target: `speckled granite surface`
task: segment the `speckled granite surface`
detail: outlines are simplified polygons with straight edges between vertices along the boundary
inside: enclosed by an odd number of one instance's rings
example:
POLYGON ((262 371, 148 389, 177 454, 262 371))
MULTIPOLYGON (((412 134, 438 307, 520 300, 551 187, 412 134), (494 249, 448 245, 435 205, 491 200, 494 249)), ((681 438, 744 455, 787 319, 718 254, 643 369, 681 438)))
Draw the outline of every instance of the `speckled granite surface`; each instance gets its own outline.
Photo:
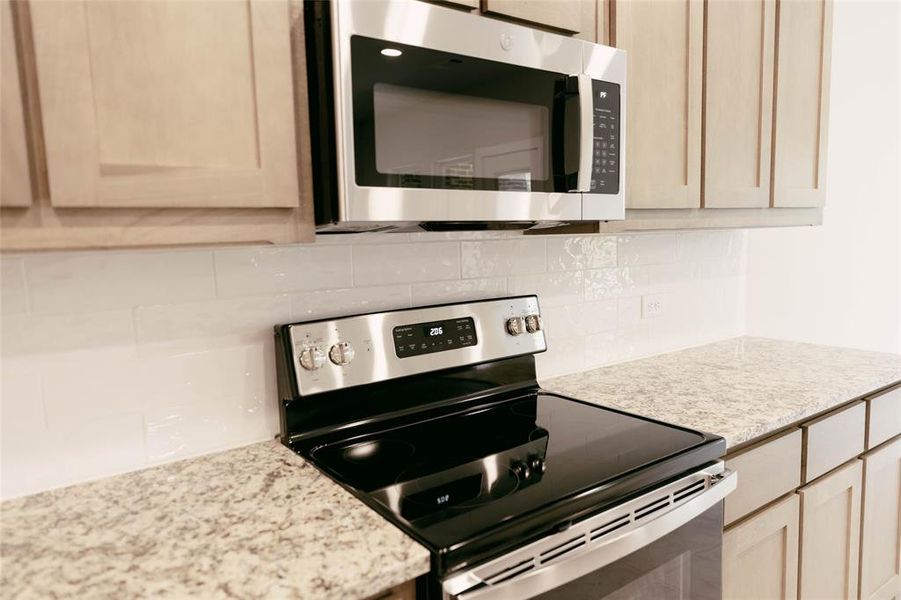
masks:
POLYGON ((723 436, 730 448, 749 441, 895 382, 901 381, 901 355, 881 353, 752 337, 741 337, 694 348, 542 381, 542 386, 552 391, 723 436))
POLYGON ((339 598, 363 598, 415 577, 430 569, 427 551, 300 458, 276 442, 269 442, 5 502, 0 507, 0 598, 339 598))

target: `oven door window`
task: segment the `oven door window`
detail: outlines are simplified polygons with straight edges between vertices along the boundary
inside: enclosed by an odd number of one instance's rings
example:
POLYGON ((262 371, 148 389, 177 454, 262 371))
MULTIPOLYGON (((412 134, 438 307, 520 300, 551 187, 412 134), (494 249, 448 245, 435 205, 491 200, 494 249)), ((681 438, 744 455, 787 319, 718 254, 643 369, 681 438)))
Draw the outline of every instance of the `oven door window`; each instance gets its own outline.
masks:
POLYGON ((566 94, 566 77, 561 74, 353 35, 351 45, 355 179, 359 186, 504 191, 565 191, 565 140, 577 137, 564 131, 564 123, 571 123, 577 100, 566 94))
POLYGON ((647 546, 576 580, 571 581, 535 597, 542 600, 617 600, 638 599, 673 600, 719 600, 721 596, 721 561, 723 508, 721 502, 686 524, 647 546))

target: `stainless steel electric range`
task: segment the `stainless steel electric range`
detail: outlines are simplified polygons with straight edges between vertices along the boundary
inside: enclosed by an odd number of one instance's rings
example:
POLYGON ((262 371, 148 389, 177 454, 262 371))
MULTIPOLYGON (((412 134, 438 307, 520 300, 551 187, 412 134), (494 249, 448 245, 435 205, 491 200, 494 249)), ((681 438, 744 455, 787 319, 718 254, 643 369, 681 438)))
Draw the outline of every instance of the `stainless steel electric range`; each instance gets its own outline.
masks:
POLYGON ((416 583, 418 599, 522 599, 721 598, 722 499, 736 487, 736 476, 723 468, 724 440, 720 437, 667 424, 544 391, 536 382, 535 355, 547 349, 537 297, 522 296, 408 309, 283 325, 275 328, 282 441, 431 551, 433 569, 416 583))

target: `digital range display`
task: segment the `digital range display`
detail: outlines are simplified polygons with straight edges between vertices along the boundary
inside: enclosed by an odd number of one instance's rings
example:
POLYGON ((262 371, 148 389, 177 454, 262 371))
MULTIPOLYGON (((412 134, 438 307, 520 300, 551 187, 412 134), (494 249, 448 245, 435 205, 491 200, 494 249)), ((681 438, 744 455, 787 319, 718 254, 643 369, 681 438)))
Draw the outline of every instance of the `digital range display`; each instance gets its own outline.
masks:
POLYGON ((477 339, 473 318, 467 317, 434 322, 413 324, 395 327, 393 331, 395 350, 397 357, 403 358, 476 345, 477 339))

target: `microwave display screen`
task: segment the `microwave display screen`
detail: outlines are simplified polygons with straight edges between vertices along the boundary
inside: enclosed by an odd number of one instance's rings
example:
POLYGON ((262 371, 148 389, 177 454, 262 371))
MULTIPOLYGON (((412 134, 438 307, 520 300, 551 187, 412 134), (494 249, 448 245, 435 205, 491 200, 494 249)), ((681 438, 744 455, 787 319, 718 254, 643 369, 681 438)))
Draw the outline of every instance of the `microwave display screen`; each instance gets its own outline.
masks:
POLYGON ((398 358, 403 358, 477 345, 477 339, 473 318, 467 317, 434 322, 399 326, 393 329, 393 336, 396 354, 398 358))

